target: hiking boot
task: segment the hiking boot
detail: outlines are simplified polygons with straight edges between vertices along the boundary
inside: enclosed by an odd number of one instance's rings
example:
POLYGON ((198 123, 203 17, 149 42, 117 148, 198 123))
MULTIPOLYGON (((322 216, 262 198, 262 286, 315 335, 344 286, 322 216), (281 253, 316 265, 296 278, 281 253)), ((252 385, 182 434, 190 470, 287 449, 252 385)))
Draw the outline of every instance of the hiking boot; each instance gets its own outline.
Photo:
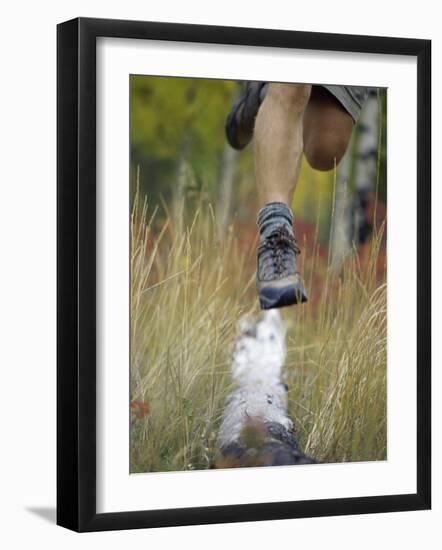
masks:
POLYGON ((231 111, 228 116, 226 122, 226 136, 229 143, 234 149, 241 150, 251 141, 253 134, 255 119, 264 96, 265 91, 264 87, 266 82, 248 82, 244 93, 234 104, 231 111))
POLYGON ((304 285, 296 266, 296 258, 300 251, 292 231, 283 225, 277 228, 267 237, 262 239, 258 248, 257 271, 257 287, 261 309, 266 310, 306 302, 307 296, 304 285))

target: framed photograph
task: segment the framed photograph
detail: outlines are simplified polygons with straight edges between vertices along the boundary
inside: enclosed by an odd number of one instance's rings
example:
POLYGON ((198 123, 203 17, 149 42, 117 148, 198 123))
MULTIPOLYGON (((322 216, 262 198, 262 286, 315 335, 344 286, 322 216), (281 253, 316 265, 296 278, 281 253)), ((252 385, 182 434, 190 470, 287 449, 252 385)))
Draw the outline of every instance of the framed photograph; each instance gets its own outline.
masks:
POLYGON ((82 18, 59 24, 57 31, 58 244, 57 523, 77 532, 428 509, 431 505, 430 225, 431 45, 429 40, 82 18))

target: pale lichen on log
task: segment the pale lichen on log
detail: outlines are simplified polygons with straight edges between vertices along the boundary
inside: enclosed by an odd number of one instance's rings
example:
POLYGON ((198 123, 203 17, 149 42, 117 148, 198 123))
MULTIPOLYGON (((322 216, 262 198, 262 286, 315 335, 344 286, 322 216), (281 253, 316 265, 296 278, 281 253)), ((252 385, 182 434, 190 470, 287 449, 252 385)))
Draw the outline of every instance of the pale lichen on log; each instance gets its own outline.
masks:
POLYGON ((216 464, 217 467, 262 466, 315 463, 301 452, 293 430, 293 424, 288 415, 287 409, 288 401, 283 369, 286 356, 285 336, 286 332, 282 318, 277 310, 271 310, 264 313, 258 323, 244 317, 239 324, 239 335, 234 350, 231 371, 236 387, 227 399, 218 436, 218 446, 220 450, 220 457, 216 464))

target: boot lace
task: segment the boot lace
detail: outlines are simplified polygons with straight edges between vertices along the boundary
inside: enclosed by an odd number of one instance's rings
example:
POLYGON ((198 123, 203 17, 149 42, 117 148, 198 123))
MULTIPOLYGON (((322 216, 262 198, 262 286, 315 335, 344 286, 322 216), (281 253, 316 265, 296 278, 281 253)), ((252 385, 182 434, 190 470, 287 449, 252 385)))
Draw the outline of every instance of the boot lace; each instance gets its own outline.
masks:
POLYGON ((259 245, 258 250, 259 255, 268 250, 271 252, 271 258, 274 270, 277 275, 281 275, 287 271, 288 265, 292 260, 291 252, 298 256, 301 252, 296 240, 292 233, 284 226, 277 229, 259 245))

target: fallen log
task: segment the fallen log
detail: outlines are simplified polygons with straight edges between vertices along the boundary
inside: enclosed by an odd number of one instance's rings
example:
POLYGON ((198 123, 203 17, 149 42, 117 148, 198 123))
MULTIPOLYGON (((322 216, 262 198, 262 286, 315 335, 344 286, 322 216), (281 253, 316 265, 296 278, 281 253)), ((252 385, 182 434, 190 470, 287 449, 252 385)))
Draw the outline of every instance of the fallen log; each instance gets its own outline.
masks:
POLYGON ((288 416, 287 407, 287 396, 288 388, 283 379, 283 368, 286 356, 285 337, 285 328, 278 310, 271 310, 264 313, 260 321, 254 322, 245 318, 241 320, 239 328, 240 333, 234 349, 231 372, 236 388, 227 398, 223 418, 218 435, 219 456, 215 464, 214 468, 245 467, 310 464, 316 462, 301 451, 294 432, 293 423, 288 416))

